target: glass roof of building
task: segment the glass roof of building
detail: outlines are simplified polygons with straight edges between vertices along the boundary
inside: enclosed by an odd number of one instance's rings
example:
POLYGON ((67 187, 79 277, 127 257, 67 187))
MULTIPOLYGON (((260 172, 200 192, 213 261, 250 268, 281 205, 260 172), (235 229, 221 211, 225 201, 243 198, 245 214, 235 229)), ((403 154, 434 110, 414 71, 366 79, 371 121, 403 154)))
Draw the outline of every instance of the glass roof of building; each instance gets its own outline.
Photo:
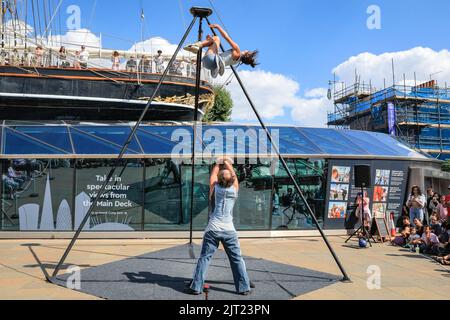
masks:
MULTIPOLYGON (((0 158, 35 157, 68 157, 72 158, 95 157, 116 157, 131 131, 133 123, 88 123, 57 121, 43 123, 31 122, 4 121, 2 125, 0 158)), ((430 156, 418 152, 401 143, 389 135, 377 133, 345 130, 302 128, 290 126, 271 126, 269 128, 283 155, 287 157, 361 158, 381 158, 423 160, 433 160, 430 156)), ((270 153, 271 148, 266 136, 259 126, 231 124, 204 125, 197 129, 203 140, 199 139, 199 146, 203 145, 203 151, 215 150, 216 154, 234 152, 239 155, 257 154, 265 151, 270 153)), ((193 130, 192 123, 143 123, 138 130, 126 153, 127 157, 137 158, 146 157, 171 157, 173 150, 184 143, 186 151, 191 152, 191 137, 193 130)))

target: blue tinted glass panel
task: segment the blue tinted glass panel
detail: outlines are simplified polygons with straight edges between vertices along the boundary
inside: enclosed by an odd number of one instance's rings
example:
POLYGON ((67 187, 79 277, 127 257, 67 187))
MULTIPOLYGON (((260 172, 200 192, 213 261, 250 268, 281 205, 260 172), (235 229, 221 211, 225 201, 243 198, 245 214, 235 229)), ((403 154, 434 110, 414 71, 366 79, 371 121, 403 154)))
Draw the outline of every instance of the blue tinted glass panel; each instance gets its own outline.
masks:
MULTIPOLYGON (((126 126, 73 126, 77 129, 89 134, 115 143, 117 147, 121 148, 125 143, 131 132, 131 128, 126 126)), ((141 153, 141 150, 135 138, 130 142, 129 149, 135 153, 141 153)), ((73 133, 76 130, 72 130, 73 133)))
POLYGON ((371 135, 369 133, 361 131, 353 131, 347 130, 349 131, 339 131, 344 134, 351 140, 360 147, 366 150, 369 154, 373 155, 388 156, 397 156, 401 155, 396 148, 392 148, 387 145, 381 143, 371 135))
POLYGON ((376 139, 379 144, 386 145, 390 146, 394 148, 398 156, 401 156, 426 159, 428 158, 424 155, 412 149, 406 145, 393 138, 388 135, 380 133, 369 132, 366 134, 371 135, 372 139, 376 139))
MULTIPOLYGON (((173 142, 155 135, 150 134, 140 129, 137 132, 137 137, 144 150, 145 154, 165 155, 170 156, 172 152, 174 147, 176 146, 177 142, 173 142)), ((187 138, 190 139, 190 137, 187 138)))
POLYGON ((324 153, 313 141, 308 139, 304 134, 295 128, 291 127, 278 127, 274 126, 269 128, 269 129, 274 137, 275 133, 273 130, 278 130, 280 139, 280 152, 283 154, 297 155, 310 154, 322 154, 324 153))
POLYGON ((4 148, 4 154, 14 154, 21 155, 19 154, 28 155, 32 154, 41 155, 63 155, 67 154, 62 151, 29 138, 13 131, 5 127, 4 148))
POLYGON ((144 131, 157 136, 170 142, 175 131, 177 131, 177 133, 185 131, 188 132, 192 132, 192 127, 188 126, 150 126, 142 125, 141 127, 140 125, 140 130, 144 131))
MULTIPOLYGON (((121 148, 105 141, 96 138, 76 130, 71 129, 71 134, 73 141, 76 154, 88 155, 105 154, 111 155, 120 154, 121 148)), ((126 154, 135 154, 137 153, 129 149, 126 152, 126 154)))
POLYGON ((355 145, 352 141, 347 139, 337 131, 332 129, 322 129, 302 128, 298 129, 303 133, 315 144, 319 146, 326 154, 347 155, 367 155, 368 153, 364 150, 355 145))
POLYGON ((67 127, 63 126, 17 126, 12 128, 25 134, 40 140, 65 151, 69 153, 73 153, 72 148, 69 137, 67 127))
POLYGON ((221 125, 217 125, 215 126, 203 126, 203 142, 206 147, 213 143, 218 145, 222 143, 222 151, 223 153, 244 155, 257 154, 259 149, 258 130, 257 128, 250 128, 245 126, 221 125), (221 135, 218 135, 219 131, 221 135), (218 142, 214 142, 218 139, 218 142))

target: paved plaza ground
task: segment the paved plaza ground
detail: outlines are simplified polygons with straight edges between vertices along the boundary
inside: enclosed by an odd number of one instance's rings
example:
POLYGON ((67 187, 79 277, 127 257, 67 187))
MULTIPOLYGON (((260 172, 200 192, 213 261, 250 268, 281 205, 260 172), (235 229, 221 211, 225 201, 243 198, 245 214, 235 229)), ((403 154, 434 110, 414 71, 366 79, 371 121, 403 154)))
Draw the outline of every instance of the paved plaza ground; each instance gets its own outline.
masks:
MULTIPOLYGON (((358 299, 371 300, 375 299, 438 300, 450 298, 446 292, 450 292, 450 269, 442 266, 422 255, 408 252, 403 249, 384 244, 376 244, 370 249, 359 249, 356 242, 345 243, 345 237, 330 237, 331 242, 351 278, 351 283, 334 282, 330 285, 305 293, 295 298, 300 300, 321 299, 358 299), (381 270, 381 288, 368 289, 367 282, 370 270, 381 270)), ((98 297, 54 285, 45 281, 43 267, 50 273, 61 256, 68 241, 64 240, 0 240, 0 299, 99 299, 98 297)), ((318 271, 336 276, 340 275, 339 271, 321 238, 310 237, 300 238, 264 239, 245 239, 241 241, 243 254, 248 257, 267 260, 282 264, 318 271)), ((90 268, 183 245, 187 241, 179 240, 79 240, 67 260, 65 267, 76 265, 82 268, 90 268)))

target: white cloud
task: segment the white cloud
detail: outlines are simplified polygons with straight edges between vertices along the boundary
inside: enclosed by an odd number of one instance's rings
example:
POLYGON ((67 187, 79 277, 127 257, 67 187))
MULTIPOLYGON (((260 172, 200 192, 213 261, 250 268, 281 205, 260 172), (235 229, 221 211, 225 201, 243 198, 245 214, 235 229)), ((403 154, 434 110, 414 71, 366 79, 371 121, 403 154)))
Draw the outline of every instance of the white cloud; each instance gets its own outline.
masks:
POLYGON ((101 39, 96 35, 87 29, 80 29, 76 30, 69 30, 66 34, 62 35, 56 35, 49 37, 49 45, 59 45, 60 43, 70 49, 79 49, 81 45, 85 45, 87 47, 97 48, 101 47, 101 39))
MULTIPOLYGON (((260 113, 265 119, 270 121, 272 119, 290 114, 291 117, 298 125, 312 127, 321 127, 325 126, 327 115, 327 111, 331 110, 332 106, 331 102, 326 98, 327 93, 327 89, 323 88, 316 88, 308 91, 302 96, 300 93, 300 84, 294 80, 280 74, 276 74, 261 70, 255 71, 240 71, 239 74, 260 113)), ((234 103, 233 115, 232 116, 234 121, 245 120, 254 120, 255 118, 251 109, 236 80, 234 80, 228 88, 230 90, 234 103)))
MULTIPOLYGON (((128 51, 131 52, 145 52, 151 54, 157 54, 158 50, 163 51, 163 56, 168 56, 173 55, 177 48, 177 44, 172 44, 167 40, 161 37, 153 37, 146 40, 137 43, 131 47, 128 51)), ((195 57, 194 55, 186 51, 181 50, 178 56, 195 57)))
POLYGON ((429 48, 420 47, 416 47, 409 50, 394 52, 388 52, 377 55, 366 52, 350 58, 333 69, 340 81, 343 81, 349 85, 355 82, 355 69, 360 77, 368 84, 371 79, 373 85, 378 88, 382 88, 385 78, 387 85, 392 85, 393 80, 392 75, 392 58, 394 61, 396 83, 403 83, 403 75, 404 73, 408 84, 414 84, 414 71, 416 74, 417 82, 420 83, 430 80, 430 74, 435 74, 431 77, 437 80, 443 85, 445 81, 450 81, 450 52, 447 50, 435 51, 429 48))

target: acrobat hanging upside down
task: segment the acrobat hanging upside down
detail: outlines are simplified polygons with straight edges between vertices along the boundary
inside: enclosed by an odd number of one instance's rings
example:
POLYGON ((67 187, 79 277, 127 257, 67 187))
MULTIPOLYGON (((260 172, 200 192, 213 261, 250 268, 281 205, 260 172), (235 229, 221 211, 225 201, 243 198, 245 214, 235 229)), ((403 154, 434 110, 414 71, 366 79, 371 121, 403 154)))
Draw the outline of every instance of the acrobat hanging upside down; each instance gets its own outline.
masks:
POLYGON ((208 48, 207 52, 202 61, 203 67, 211 71, 212 78, 216 78, 218 75, 222 76, 225 71, 225 67, 230 66, 234 66, 240 63, 251 66, 254 68, 258 65, 257 60, 258 50, 250 51, 248 50, 242 51, 237 43, 233 41, 226 31, 220 26, 216 24, 213 24, 209 26, 213 29, 217 29, 225 40, 231 45, 232 49, 226 51, 222 53, 219 52, 221 41, 220 37, 208 35, 205 41, 200 41, 183 48, 187 51, 197 54, 200 49, 208 48))

